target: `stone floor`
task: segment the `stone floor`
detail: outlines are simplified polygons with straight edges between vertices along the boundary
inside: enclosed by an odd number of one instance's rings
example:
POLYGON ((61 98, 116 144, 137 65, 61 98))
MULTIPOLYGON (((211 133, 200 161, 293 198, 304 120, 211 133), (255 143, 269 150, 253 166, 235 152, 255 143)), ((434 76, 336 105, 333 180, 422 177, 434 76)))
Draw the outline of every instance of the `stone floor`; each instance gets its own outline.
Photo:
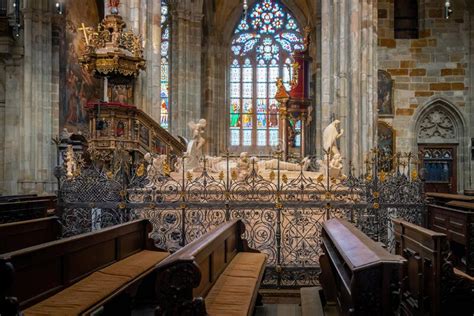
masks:
MULTIPOLYGON (((255 310, 254 316, 301 316, 300 295, 298 290, 268 290, 264 289, 259 291, 261 292, 263 305, 261 306, 257 306, 255 310)), ((137 310, 133 311, 132 316, 154 316, 154 309, 150 307, 144 307, 137 310)), ((324 316, 337 316, 338 314, 335 306, 326 306, 324 310, 324 316)))
POLYGON ((300 316, 301 314, 301 307, 297 304, 264 304, 263 306, 257 307, 255 311, 254 316, 300 316))

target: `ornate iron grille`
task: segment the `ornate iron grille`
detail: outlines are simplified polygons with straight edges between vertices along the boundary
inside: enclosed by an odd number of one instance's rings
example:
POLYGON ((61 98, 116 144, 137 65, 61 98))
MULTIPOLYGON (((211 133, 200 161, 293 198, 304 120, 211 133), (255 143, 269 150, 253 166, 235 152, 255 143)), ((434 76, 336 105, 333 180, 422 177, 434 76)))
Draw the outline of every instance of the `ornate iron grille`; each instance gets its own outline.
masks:
MULTIPOLYGON (((230 166, 228 154, 226 170, 212 176, 204 166, 201 173, 166 174, 169 168, 163 168, 163 173, 152 172, 151 167, 141 163, 134 165, 116 161, 109 167, 102 162, 95 162, 68 178, 65 171, 61 172, 59 198, 64 235, 68 236, 105 227, 138 218, 147 218, 153 223, 154 229, 151 236, 159 247, 173 250, 181 247, 222 223, 231 219, 242 218, 246 224, 246 236, 251 246, 268 254, 267 271, 264 281, 265 287, 296 287, 318 283, 317 274, 319 270, 320 234, 323 222, 331 218, 344 218, 353 223, 373 239, 385 243, 389 250, 393 248, 392 228, 390 218, 399 217, 421 225, 424 218, 424 204, 423 183, 417 176, 417 161, 410 155, 397 155, 389 158, 394 167, 390 172, 386 172, 380 157, 375 150, 367 160, 361 173, 356 176, 351 166, 348 176, 341 180, 320 176, 309 176, 302 169, 290 178, 287 171, 281 170, 279 165, 265 177, 259 175, 254 163, 250 173, 240 180, 230 166)), ((127 157, 119 154, 115 157, 127 157)))

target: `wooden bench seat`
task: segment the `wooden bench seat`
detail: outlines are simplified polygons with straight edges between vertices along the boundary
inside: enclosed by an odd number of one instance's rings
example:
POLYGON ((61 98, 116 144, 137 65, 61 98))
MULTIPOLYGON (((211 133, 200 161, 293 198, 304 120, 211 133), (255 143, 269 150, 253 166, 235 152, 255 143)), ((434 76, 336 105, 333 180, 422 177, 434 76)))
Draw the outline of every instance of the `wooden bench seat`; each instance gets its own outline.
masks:
POLYGON ((257 293, 260 281, 263 275, 266 259, 266 255, 261 253, 247 253, 243 252, 237 254, 228 266, 219 277, 216 282, 207 295, 205 299, 206 311, 211 315, 249 315, 253 310, 253 300, 257 293))
POLYGON ((92 306, 100 305, 101 301, 105 298, 109 297, 135 279, 140 278, 141 274, 146 274, 151 270, 161 261, 168 256, 168 253, 155 251, 144 250, 135 254, 94 273, 53 296, 23 311, 25 316, 34 315, 52 315, 56 314, 75 315, 86 312, 92 306))
POLYGON ((57 217, 53 216, 51 217, 43 218, 23 221, 3 224, 0 224, 0 254, 13 251, 51 241, 59 239, 61 235, 61 226, 57 217))
MULTIPOLYGON (((144 279, 152 275, 157 264, 170 254, 156 248, 148 235, 151 230, 151 223, 147 220, 138 220, 104 229, 98 231, 62 239, 0 255, 0 315, 8 315, 17 300, 18 309, 24 311, 25 315, 64 315, 87 314, 102 308, 109 312, 123 300, 133 296, 144 279)), ((130 308, 129 304, 124 304, 124 310, 119 311, 126 315, 126 309, 130 308)))
POLYGON ((222 315, 237 316, 252 315, 257 300, 258 292, 264 273, 267 256, 255 250, 249 248, 246 241, 241 237, 244 232, 244 223, 240 220, 234 220, 221 225, 213 231, 206 234, 175 253, 158 265, 157 272, 157 280, 158 306, 156 310, 156 315, 208 315, 217 316, 222 315))

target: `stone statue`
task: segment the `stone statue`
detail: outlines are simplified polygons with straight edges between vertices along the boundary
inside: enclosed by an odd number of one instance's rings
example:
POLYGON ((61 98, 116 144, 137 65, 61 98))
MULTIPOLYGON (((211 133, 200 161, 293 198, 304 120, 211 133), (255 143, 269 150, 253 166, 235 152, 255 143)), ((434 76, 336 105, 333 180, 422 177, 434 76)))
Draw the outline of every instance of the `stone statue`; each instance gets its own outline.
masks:
POLYGON ((67 128, 63 128, 63 130, 60 135, 60 140, 62 141, 66 141, 70 139, 70 137, 73 133, 68 131, 68 129, 67 128))
POLYGON ((331 157, 336 154, 340 154, 339 150, 337 147, 337 139, 338 139, 342 136, 344 131, 342 128, 340 132, 339 133, 338 128, 341 122, 339 120, 335 120, 325 128, 323 132, 323 150, 327 153, 329 153, 331 157))
POLYGON ((150 180, 156 177, 162 176, 164 175, 163 166, 166 161, 167 157, 166 155, 160 155, 154 156, 150 153, 146 153, 144 156, 144 160, 148 163, 147 170, 147 178, 150 180))
MULTIPOLYGON (((206 141, 202 135, 207 124, 206 119, 200 119, 197 123, 190 121, 188 125, 192 131, 192 139, 187 144, 187 149, 185 153, 186 158, 184 162, 184 171, 191 171, 201 168, 200 161, 202 154, 202 149, 206 141)), ((181 170, 183 167, 178 164, 176 169, 181 170)))
POLYGON ((324 174, 329 177, 339 177, 343 176, 342 173, 343 164, 342 163, 342 157, 339 150, 337 146, 337 141, 343 134, 344 130, 341 128, 339 133, 338 128, 340 124, 340 120, 335 120, 325 128, 323 132, 323 143, 324 159, 318 162, 320 165, 324 174), (329 164, 327 160, 329 158, 329 164), (328 170, 328 164, 330 169, 328 170))
MULTIPOLYGON (((268 160, 263 160, 258 162, 258 168, 260 171, 267 170, 277 170, 279 165, 279 169, 282 171, 284 170, 287 171, 300 171, 301 169, 301 165, 297 163, 292 163, 284 161, 280 161, 278 166, 278 160, 279 159, 272 159, 268 160)), ((302 161, 303 167, 303 171, 307 171, 310 163, 310 159, 308 157, 304 157, 302 161)))
POLYGON ((244 179, 249 175, 251 166, 248 157, 248 153, 246 152, 241 152, 241 153, 237 162, 236 169, 238 177, 240 180, 244 179))
POLYGON ((72 145, 68 145, 67 148, 65 161, 66 163, 66 175, 68 179, 70 179, 76 175, 77 171, 77 165, 75 160, 74 153, 72 145))

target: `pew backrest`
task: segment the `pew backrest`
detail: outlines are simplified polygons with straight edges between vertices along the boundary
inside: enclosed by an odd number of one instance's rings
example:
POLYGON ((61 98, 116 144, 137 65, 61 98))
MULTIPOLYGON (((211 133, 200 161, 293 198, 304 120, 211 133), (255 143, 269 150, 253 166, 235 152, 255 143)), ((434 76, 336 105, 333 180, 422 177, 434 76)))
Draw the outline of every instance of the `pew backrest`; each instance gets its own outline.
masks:
POLYGON ((440 315, 440 295, 441 287, 442 265, 443 259, 447 256, 449 247, 447 243, 446 235, 416 225, 399 219, 392 219, 394 225, 395 237, 395 252, 407 259, 407 263, 403 272, 402 278, 401 297, 401 307, 406 314, 425 313, 432 315, 440 315))
POLYGON ((194 296, 205 297, 206 295, 217 279, 238 252, 244 251, 249 252, 259 252, 248 247, 246 240, 241 238, 245 228, 244 223, 240 220, 232 220, 220 226, 216 229, 200 237, 179 250, 159 264, 162 269, 177 262, 194 262, 201 273, 200 283, 198 287, 194 288, 193 293, 194 296))
POLYGON ((52 202, 48 199, 43 199, 39 197, 36 197, 32 200, 20 201, 0 202, 0 224, 5 223, 26 220, 45 217, 47 216, 48 209, 52 202))
MULTIPOLYGON (((143 219, 72 237, 62 239, 0 255, 0 271, 8 271, 8 266, 13 266, 15 279, 13 284, 0 283, 0 293, 5 293, 9 296, 17 298, 20 304, 20 310, 28 307, 62 290, 90 274, 98 270, 144 249, 155 249, 153 241, 149 239, 148 235, 152 228, 151 223, 147 220, 143 219)), ((0 276, 3 279, 8 279, 8 276, 0 276)))
POLYGON ((0 224, 0 254, 17 250, 52 241, 59 239, 61 235, 61 226, 57 216, 43 218, 23 221, 3 224, 0 224))
POLYGON ((177 315, 191 311, 195 315, 205 315, 204 299, 224 271, 239 252, 246 252, 259 253, 259 251, 250 248, 246 240, 241 238, 245 231, 245 226, 241 219, 235 219, 221 225, 185 246, 158 264, 157 273, 156 291, 159 304, 156 315, 177 315))
POLYGON ((336 303, 341 314, 346 315, 392 315, 395 297, 392 292, 393 288, 398 285, 398 280, 395 276, 405 261, 402 257, 391 254, 378 243, 374 241, 350 223, 341 219, 332 219, 325 222, 322 229, 322 247, 324 254, 320 256, 320 263, 321 267, 320 282, 323 287, 325 299, 336 303))

